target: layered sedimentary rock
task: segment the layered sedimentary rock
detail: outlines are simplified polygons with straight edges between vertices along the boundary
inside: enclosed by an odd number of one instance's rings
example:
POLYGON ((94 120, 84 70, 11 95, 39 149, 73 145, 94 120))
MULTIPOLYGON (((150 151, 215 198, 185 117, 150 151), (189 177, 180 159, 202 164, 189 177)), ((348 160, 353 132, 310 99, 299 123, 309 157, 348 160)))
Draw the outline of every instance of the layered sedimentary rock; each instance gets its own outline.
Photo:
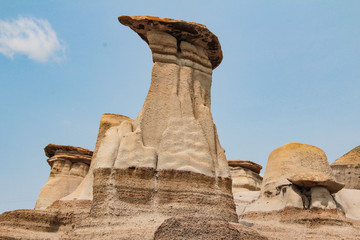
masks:
POLYGON ((238 221, 231 188, 232 184, 230 173, 224 151, 220 144, 210 110, 211 94, 212 70, 219 65, 222 59, 222 51, 217 37, 203 25, 189 22, 151 17, 136 17, 120 16, 119 21, 133 30, 149 44, 154 62, 150 88, 142 109, 135 120, 117 114, 104 114, 101 119, 98 137, 88 174, 73 192, 57 201, 44 211, 15 211, 0 216, 0 222, 7 223, 0 227, 0 237, 17 237, 30 238, 32 231, 39 231, 35 238, 100 239, 153 239, 155 231, 166 219, 174 217, 195 217, 197 222, 210 223, 220 221, 226 225, 224 229, 233 237, 238 236, 239 231, 233 231, 225 223, 238 221), (17 218, 20 225, 5 225, 17 218), (26 226, 26 219, 30 219, 31 224, 26 226))
MULTIPOLYGON (((207 217, 211 216, 232 221, 237 221, 231 190, 231 180, 224 151, 220 145, 210 111, 210 90, 212 78, 212 70, 220 63, 222 58, 220 45, 215 35, 202 25, 174 20, 149 17, 135 17, 121 16, 118 21, 134 30, 148 43, 153 55, 154 63, 150 88, 143 107, 135 120, 123 119, 118 126, 107 129, 103 140, 98 142, 94 155, 91 170, 93 174, 93 193, 92 214, 100 213, 109 208, 121 213, 126 210, 148 212, 156 212, 171 216, 195 214, 207 217)), ((79 199, 79 196, 72 195, 72 199, 79 199)))
POLYGON ((241 160, 228 160, 230 171, 232 178, 232 188, 233 194, 244 191, 256 191, 260 190, 260 187, 262 182, 262 178, 259 174, 262 167, 254 162, 241 160))
POLYGON ((48 207, 57 200, 73 192, 87 175, 93 152, 87 149, 64 145, 49 144, 44 149, 46 156, 50 158, 47 161, 51 167, 51 169, 48 181, 42 188, 34 209, 44 209, 48 207))
POLYGON ((260 195, 258 200, 246 208, 245 212, 258 211, 264 211, 281 210, 287 207, 293 207, 301 209, 310 209, 314 208, 327 209, 337 209, 336 202, 331 194, 338 192, 344 185, 336 180, 328 163, 325 153, 320 149, 314 146, 298 143, 289 143, 274 150, 269 156, 268 162, 262 183, 260 195))
POLYGON ((344 183, 346 189, 360 189, 360 146, 358 146, 347 153, 338 159, 333 163, 330 165, 332 169, 337 180, 344 183))

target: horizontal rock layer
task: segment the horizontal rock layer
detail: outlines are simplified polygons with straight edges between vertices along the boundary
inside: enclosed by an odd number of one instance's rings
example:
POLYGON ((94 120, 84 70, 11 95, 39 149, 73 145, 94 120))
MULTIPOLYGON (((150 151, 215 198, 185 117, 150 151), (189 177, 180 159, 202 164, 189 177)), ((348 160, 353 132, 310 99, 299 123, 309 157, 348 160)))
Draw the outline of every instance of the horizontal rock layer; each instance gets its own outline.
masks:
POLYGON ((262 168, 262 166, 253 162, 245 160, 228 160, 228 163, 230 167, 240 167, 248 169, 258 174, 259 174, 262 168))
POLYGON ((196 216, 207 217, 213 219, 225 219, 233 222, 237 222, 237 218, 231 192, 231 179, 214 178, 192 172, 169 170, 156 171, 152 169, 145 169, 131 168, 129 169, 96 169, 94 172, 94 195, 91 213, 92 216, 101 215, 110 209, 114 212, 122 215, 127 213, 130 214, 134 212, 154 213, 169 217, 174 216, 196 216))
POLYGON ((215 69, 221 62, 223 57, 220 44, 216 35, 206 28, 206 26, 201 24, 166 18, 162 18, 147 16, 121 16, 117 19, 124 25, 129 26, 133 30, 145 41, 149 43, 148 37, 147 35, 149 31, 158 30, 170 34, 176 38, 180 42, 186 42, 203 47, 206 51, 208 57, 211 63, 212 69, 215 69))

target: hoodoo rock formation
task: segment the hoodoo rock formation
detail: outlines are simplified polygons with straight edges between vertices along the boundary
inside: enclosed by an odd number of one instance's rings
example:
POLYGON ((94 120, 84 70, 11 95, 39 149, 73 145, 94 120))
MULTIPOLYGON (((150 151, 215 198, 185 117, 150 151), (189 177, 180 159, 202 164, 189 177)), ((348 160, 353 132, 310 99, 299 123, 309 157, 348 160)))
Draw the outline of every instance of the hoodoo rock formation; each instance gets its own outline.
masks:
POLYGON ((62 145, 49 144, 44 149, 46 156, 50 158, 47 161, 51 167, 49 179, 47 183, 42 188, 34 209, 44 209, 50 206, 54 202, 72 193, 82 181, 88 172, 93 152, 87 149, 77 147, 62 145))
MULTIPOLYGON (((220 144, 210 110, 211 97, 212 71, 221 63, 222 55, 220 44, 216 36, 203 25, 184 21, 144 16, 120 16, 119 21, 136 32, 150 47, 154 64, 152 71, 150 88, 142 108, 136 119, 114 114, 104 114, 101 119, 98 137, 88 172, 82 182, 72 185, 75 189, 66 196, 62 195, 53 200, 59 199, 49 206, 50 201, 37 207, 46 210, 19 210, 5 213, 0 216, 0 237, 11 238, 37 239, 48 238, 84 239, 153 239, 155 231, 163 236, 177 228, 170 228, 165 219, 180 218, 182 224, 191 225, 195 218, 198 226, 215 223, 217 220, 230 239, 234 239, 247 227, 239 225, 232 193, 232 182, 225 152, 220 144)), ((202 231, 194 234, 196 239, 209 233, 202 231)), ((254 239, 266 239, 254 233, 254 239)))
POLYGON ((336 204, 333 198, 330 194, 338 192, 344 185, 336 181, 325 154, 321 149, 311 145, 296 143, 288 143, 272 151, 269 157, 263 180, 259 199, 244 211, 256 211, 263 208, 265 211, 280 210, 286 207, 293 207, 301 209, 317 208, 324 209, 336 209, 336 204))
POLYGON ((360 189, 360 146, 358 146, 353 149, 338 159, 333 163, 330 165, 332 169, 337 180, 344 183, 346 189, 360 189))
POLYGON ((238 192, 247 191, 256 191, 260 190, 261 185, 262 181, 262 177, 259 174, 262 168, 263 167, 251 161, 239 160, 230 160, 228 161, 232 178, 232 190, 234 195, 238 192))
POLYGON ((210 90, 212 78, 212 71, 221 61, 221 48, 216 36, 202 25, 175 20, 150 17, 135 17, 121 16, 118 21, 134 30, 148 43, 153 55, 153 68, 150 88, 143 107, 135 120, 124 119, 118 126, 109 128, 104 137, 95 150, 92 169, 93 177, 93 195, 92 212, 101 212, 109 208, 120 213, 133 208, 134 211, 146 211, 150 213, 160 213, 166 216, 195 214, 201 216, 219 218, 235 222, 237 218, 231 192, 231 179, 224 150, 220 145, 210 111, 210 90))
MULTIPOLYGON (((224 150, 220 144, 210 109, 211 97, 212 72, 222 61, 221 46, 216 36, 203 25, 185 21, 145 16, 119 16, 118 21, 136 32, 150 47, 154 64, 152 70, 150 87, 143 106, 135 120, 118 114, 105 114, 101 117, 98 135, 94 152, 85 149, 58 145, 48 145, 45 149, 51 169, 49 180, 42 189, 34 210, 17 210, 0 214, 0 239, 128 239, 134 240, 175 239, 274 239, 360 239, 360 222, 353 219, 360 220, 360 195, 357 189, 341 189, 345 186, 336 179, 323 151, 315 146, 297 143, 290 143, 276 149, 270 154, 263 181, 259 174, 262 166, 248 161, 227 161, 224 150), (235 181, 232 187, 231 173, 235 181)), ((349 187, 355 180, 345 178, 349 187)), ((355 151, 347 157, 351 159, 359 152, 355 151)), ((357 174, 355 165, 351 171, 357 174)))
MULTIPOLYGON (((332 172, 324 152, 320 149, 314 146, 298 143, 288 143, 274 150, 269 157, 260 191, 244 192, 240 194, 234 194, 240 221, 248 221, 254 224, 253 228, 262 234, 272 239, 354 239, 360 238, 359 223, 351 219, 360 219, 360 202, 350 196, 357 197, 360 192, 348 193, 341 189, 344 185, 336 180, 332 172)), ((352 189, 344 189, 349 190, 357 191, 352 189)))

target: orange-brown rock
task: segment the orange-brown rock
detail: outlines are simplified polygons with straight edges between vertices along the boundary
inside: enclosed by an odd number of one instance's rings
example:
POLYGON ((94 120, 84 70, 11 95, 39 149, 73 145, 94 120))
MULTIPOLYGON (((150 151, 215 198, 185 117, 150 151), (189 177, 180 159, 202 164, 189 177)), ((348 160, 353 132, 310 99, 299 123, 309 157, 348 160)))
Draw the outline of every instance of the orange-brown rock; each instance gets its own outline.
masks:
POLYGON ((358 146, 342 156, 333 163, 330 165, 333 171, 337 181, 341 182, 345 184, 344 188, 351 189, 360 189, 360 146, 358 146))
POLYGON ((240 239, 255 240, 264 240, 268 239, 250 228, 239 224, 230 223, 225 221, 218 221, 210 220, 205 218, 185 217, 173 217, 165 220, 159 227, 154 234, 154 240, 166 240, 170 239, 175 240, 202 240, 217 239, 236 240, 240 239))

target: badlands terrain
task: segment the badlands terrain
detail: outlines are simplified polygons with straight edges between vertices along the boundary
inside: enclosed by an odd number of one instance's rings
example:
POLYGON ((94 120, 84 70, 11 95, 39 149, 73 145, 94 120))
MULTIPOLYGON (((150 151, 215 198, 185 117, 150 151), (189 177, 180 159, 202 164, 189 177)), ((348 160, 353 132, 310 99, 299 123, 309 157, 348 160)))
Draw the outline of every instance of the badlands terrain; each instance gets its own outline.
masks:
POLYGON ((99 131, 94 151, 72 146, 50 144, 44 148, 51 169, 48 182, 42 187, 34 209, 6 212, 0 215, 0 239, 307 239, 360 239, 360 147, 355 148, 330 165, 324 152, 317 147, 301 143, 289 143, 279 147, 270 153, 263 178, 259 174, 262 166, 250 161, 226 159, 225 151, 221 146, 211 112, 211 94, 212 72, 222 61, 222 50, 217 36, 203 25, 197 23, 146 16, 120 16, 119 21, 139 35, 150 47, 154 63, 151 75, 151 84, 143 106, 136 119, 117 114, 105 114, 100 118, 99 131))

